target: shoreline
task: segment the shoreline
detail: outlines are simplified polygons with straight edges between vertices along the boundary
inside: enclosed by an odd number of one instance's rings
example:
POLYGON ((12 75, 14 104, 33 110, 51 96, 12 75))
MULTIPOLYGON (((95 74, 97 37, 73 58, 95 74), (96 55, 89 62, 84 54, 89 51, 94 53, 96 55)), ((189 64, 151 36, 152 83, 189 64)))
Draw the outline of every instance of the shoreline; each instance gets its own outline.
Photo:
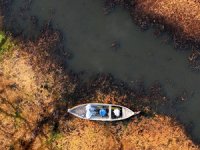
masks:
MULTIPOLYGON (((191 46, 198 48, 200 48, 200 41, 199 36, 191 33, 185 33, 179 26, 179 24, 173 24, 169 22, 170 18, 168 19, 169 18, 166 19, 164 15, 160 15, 156 14, 156 11, 155 14, 151 5, 154 5, 154 2, 151 2, 151 0, 142 1, 138 0, 129 0, 125 1, 111 0, 104 0, 105 7, 105 11, 106 10, 110 13, 114 10, 116 6, 119 6, 124 8, 129 11, 130 14, 135 24, 137 24, 142 30, 146 30, 153 27, 154 28, 159 31, 161 35, 162 32, 167 32, 174 41, 175 48, 183 48, 183 49, 187 48, 191 48, 191 46), (150 7, 148 12, 147 8, 150 7)), ((156 1, 155 4, 156 6, 156 1)), ((175 13, 174 16, 176 15, 175 13)))
MULTIPOLYGON (((130 14, 134 23, 140 27, 142 31, 149 30, 147 29, 152 28, 155 30, 154 35, 158 37, 164 33, 167 33, 169 39, 166 39, 166 41, 172 41, 175 49, 184 51, 187 50, 191 50, 191 54, 188 57, 188 63, 192 71, 196 72, 200 72, 200 57, 199 53, 200 49, 200 36, 198 22, 199 18, 195 18, 195 14, 189 21, 182 19, 180 22, 174 18, 183 18, 188 15, 182 9, 188 10, 186 9, 188 8, 181 5, 180 7, 180 11, 176 12, 173 8, 173 4, 174 2, 176 5, 176 1, 171 0, 172 2, 173 3, 168 5, 172 8, 171 13, 169 16, 165 15, 165 8, 167 7, 161 7, 165 4, 162 5, 162 0, 158 1, 144 0, 146 1, 138 0, 129 0, 125 1, 111 0, 104 0, 105 8, 104 7, 105 15, 107 15, 113 11, 114 11, 115 7, 118 6, 122 7, 127 10, 130 14), (191 25, 187 22, 195 22, 193 23, 197 22, 197 26, 196 24, 194 30, 190 29, 191 25), (153 6, 157 4, 157 3, 161 5, 160 7, 153 6), (191 59, 191 55, 195 55, 192 60, 191 59), (163 12, 164 14, 159 14, 159 11, 163 12), (197 33, 194 33, 196 29, 197 33), (195 51, 198 52, 198 53, 193 52, 195 51)), ((192 4, 194 0, 184 0, 184 3, 188 2, 186 1, 191 1, 192 4)), ((199 7, 200 3, 196 1, 199 7)), ((192 7, 187 9, 192 10, 192 7)), ((177 5, 179 4, 179 1, 177 1, 177 5)), ((165 3, 164 0, 163 3, 165 3)), ((199 8, 200 11, 200 7, 197 8, 199 8)))

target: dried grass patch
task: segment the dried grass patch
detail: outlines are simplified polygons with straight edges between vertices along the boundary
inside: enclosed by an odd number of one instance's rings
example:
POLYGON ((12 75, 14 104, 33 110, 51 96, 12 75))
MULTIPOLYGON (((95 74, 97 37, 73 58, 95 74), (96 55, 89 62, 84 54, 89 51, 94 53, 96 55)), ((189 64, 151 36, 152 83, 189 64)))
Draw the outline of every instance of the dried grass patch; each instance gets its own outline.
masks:
POLYGON ((160 17, 164 18, 165 22, 168 24, 170 24, 175 27, 182 32, 189 38, 194 38, 200 40, 200 4, 198 0, 138 0, 136 6, 137 10, 143 12, 148 15, 151 15, 160 17))
POLYGON ((154 118, 149 118, 143 119, 139 122, 133 122, 128 125, 126 130, 125 130, 121 140, 123 145, 124 149, 129 150, 135 149, 140 150, 145 150, 149 149, 160 150, 166 149, 177 150, 181 150, 185 149, 192 150, 198 150, 198 147, 194 145, 192 141, 187 137, 182 126, 179 125, 173 120, 168 117, 161 116, 157 116, 154 118))

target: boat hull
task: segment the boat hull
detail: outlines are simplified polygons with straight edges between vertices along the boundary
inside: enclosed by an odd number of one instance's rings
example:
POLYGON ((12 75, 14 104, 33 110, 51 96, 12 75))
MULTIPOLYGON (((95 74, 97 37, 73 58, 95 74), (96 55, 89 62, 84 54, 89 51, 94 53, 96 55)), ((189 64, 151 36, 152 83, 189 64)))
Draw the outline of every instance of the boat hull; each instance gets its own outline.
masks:
POLYGON ((89 103, 87 104, 85 104, 79 105, 74 107, 70 109, 68 109, 68 112, 73 115, 82 119, 92 120, 101 121, 117 121, 126 119, 134 115, 136 115, 140 113, 141 112, 134 112, 131 110, 125 107, 118 105, 109 104, 97 103, 89 103), (94 115, 89 118, 86 117, 87 109, 86 111, 86 106, 89 104, 93 107, 95 107, 95 109, 99 109, 103 108, 107 110, 107 116, 103 117, 99 115, 98 116, 98 112, 94 115), (120 111, 121 112, 119 117, 116 117, 112 111, 116 109, 119 109, 120 111))

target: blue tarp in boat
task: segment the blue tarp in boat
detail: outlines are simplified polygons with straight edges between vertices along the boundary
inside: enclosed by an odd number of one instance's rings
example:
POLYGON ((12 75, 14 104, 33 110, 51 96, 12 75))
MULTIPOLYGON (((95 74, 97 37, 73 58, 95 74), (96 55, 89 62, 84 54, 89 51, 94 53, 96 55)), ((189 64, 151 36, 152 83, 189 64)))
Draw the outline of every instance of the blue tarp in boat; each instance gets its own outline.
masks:
POLYGON ((100 109, 99 112, 100 116, 104 117, 104 115, 105 117, 107 113, 105 109, 101 108, 103 109, 100 109))

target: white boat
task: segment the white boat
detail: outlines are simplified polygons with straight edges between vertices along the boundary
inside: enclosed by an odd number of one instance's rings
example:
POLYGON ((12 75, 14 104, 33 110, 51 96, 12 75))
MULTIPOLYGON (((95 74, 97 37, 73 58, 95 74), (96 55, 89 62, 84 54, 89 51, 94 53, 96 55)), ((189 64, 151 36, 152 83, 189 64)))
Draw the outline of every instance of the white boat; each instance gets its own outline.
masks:
POLYGON ((136 112, 134 112, 131 110, 125 107, 118 105, 111 104, 95 103, 87 103, 89 104, 84 104, 76 106, 68 110, 69 113, 74 115, 80 118, 85 119, 91 120, 106 121, 117 121, 126 119, 134 115, 136 115, 140 113, 140 111, 136 112))

